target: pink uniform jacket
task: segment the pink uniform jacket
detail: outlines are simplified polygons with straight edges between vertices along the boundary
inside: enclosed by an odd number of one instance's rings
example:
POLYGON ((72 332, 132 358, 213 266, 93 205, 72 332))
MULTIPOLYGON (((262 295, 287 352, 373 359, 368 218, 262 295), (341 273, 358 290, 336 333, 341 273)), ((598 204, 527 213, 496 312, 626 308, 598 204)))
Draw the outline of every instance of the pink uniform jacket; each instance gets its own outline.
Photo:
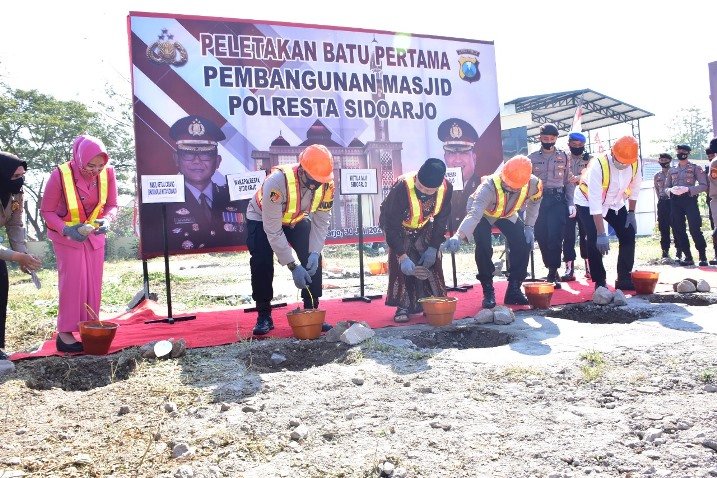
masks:
MULTIPOLYGON (((51 174, 44 191, 41 203, 41 213, 48 229, 48 237, 52 242, 57 259, 59 299, 58 316, 58 332, 73 332, 78 330, 80 321, 96 319, 91 312, 87 312, 87 307, 91 308, 95 315, 99 316, 104 258, 105 235, 91 233, 85 242, 77 242, 63 235, 62 231, 69 217, 60 170, 56 168, 51 174)), ((81 172, 83 165, 99 154, 104 154, 108 158, 105 148, 100 139, 84 135, 77 138, 73 147, 73 159, 70 163, 73 179, 80 202, 80 207, 84 208, 88 217, 99 202, 99 181, 98 177, 90 178, 81 172)), ((114 170, 106 165, 108 174, 108 193, 104 209, 98 217, 113 220, 117 212, 117 188, 114 170)))

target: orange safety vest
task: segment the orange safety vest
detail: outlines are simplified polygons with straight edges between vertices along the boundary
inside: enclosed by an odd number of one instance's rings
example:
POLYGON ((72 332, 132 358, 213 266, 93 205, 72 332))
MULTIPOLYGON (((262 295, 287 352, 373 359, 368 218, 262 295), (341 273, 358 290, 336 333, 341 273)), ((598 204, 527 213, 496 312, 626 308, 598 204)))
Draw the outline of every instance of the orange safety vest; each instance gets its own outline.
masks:
POLYGON ((58 166, 61 176, 66 204, 68 212, 64 218, 66 225, 71 226, 81 223, 90 224, 94 226, 94 222, 102 213, 107 200, 108 192, 108 177, 107 168, 103 168, 99 174, 99 201, 89 217, 87 217, 84 207, 80 207, 81 203, 75 185, 71 168, 69 163, 64 163, 58 166))
POLYGON ((433 217, 441 211, 444 201, 446 186, 446 179, 437 189, 434 209, 432 213, 424 217, 421 203, 416 194, 415 187, 416 172, 407 174, 404 178, 407 186, 407 191, 409 203, 409 217, 402 222, 403 226, 408 229, 416 230, 421 228, 428 222, 433 220, 433 217))
MULTIPOLYGON (((502 187, 502 181, 499 175, 493 175, 492 180, 496 189, 496 200, 495 207, 489 211, 488 210, 484 211, 484 215, 492 218, 506 218, 511 216, 522 207, 528 196, 528 193, 530 182, 521 189, 517 200, 513 207, 508 211, 506 211, 507 203, 507 196, 502 187)), ((538 178, 538 190, 529 198, 536 202, 542 195, 542 181, 538 178)))
MULTIPOLYGON (((610 182, 610 170, 607 156, 600 156, 593 159, 598 161, 601 167, 602 175, 602 201, 605 201, 610 182)), ((583 177, 581 177, 579 188, 587 200, 588 197, 588 186, 583 177)), ((632 173, 631 184, 637 174, 637 170, 638 166, 636 161, 632 165, 632 173)), ((631 193, 631 189, 629 188, 625 190, 625 196, 629 197, 631 193)))
MULTIPOLYGON (((284 174, 287 194, 286 202, 282 218, 282 225, 288 226, 292 226, 303 220, 310 212, 331 210, 333 204, 334 182, 331 181, 322 185, 320 190, 315 190, 311 205, 310 211, 301 211, 301 205, 300 180, 298 176, 299 163, 291 165, 283 165, 272 168, 272 172, 278 170, 284 174)), ((257 205, 262 209, 263 190, 263 186, 257 190, 256 195, 257 205)))

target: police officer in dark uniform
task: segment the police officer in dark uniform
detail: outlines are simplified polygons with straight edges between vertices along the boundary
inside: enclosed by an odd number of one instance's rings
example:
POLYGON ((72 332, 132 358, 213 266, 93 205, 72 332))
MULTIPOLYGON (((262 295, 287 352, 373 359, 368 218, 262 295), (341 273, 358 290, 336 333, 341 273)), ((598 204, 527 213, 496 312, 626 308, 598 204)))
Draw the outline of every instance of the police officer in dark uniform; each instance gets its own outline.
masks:
POLYGON ((170 250, 180 251, 233 246, 245 243, 246 233, 245 213, 247 201, 230 201, 228 186, 212 182, 212 177, 217 170, 222 160, 217 148, 218 142, 225 139, 225 135, 218 126, 208 119, 195 115, 191 115, 180 119, 170 127, 170 136, 176 143, 176 151, 174 155, 178 170, 184 176, 185 186, 185 202, 167 205, 167 215, 170 250))
POLYGON ((677 166, 669 169, 665 184, 665 192, 670 194, 671 216, 676 245, 684 252, 684 260, 680 261, 680 265, 687 266, 695 265, 693 259, 685 226, 685 217, 689 225, 689 230, 699 254, 699 266, 708 266, 706 255, 706 242, 701 231, 702 220, 698 206, 698 195, 707 190, 707 182, 704 170, 688 160, 691 149, 689 145, 678 145, 676 149, 679 162, 677 166))
MULTIPOLYGON (((660 153, 658 160, 662 170, 656 173, 653 180, 655 191, 658 197, 657 208, 657 215, 658 227, 660 235, 660 242, 662 250, 662 258, 669 259, 669 250, 671 242, 670 233, 671 225, 671 213, 669 193, 665 191, 665 185, 667 176, 672 160, 672 155, 665 153, 660 153)), ((679 261, 682 252, 676 243, 677 255, 679 261)))
POLYGON ((447 167, 460 167, 463 175, 463 191, 453 191, 451 203, 451 216, 448 226, 452 233, 466 215, 468 198, 477 188, 480 183, 480 179, 476 172, 476 163, 477 157, 474 147, 479 138, 476 130, 466 121, 456 118, 449 118, 440 124, 438 130, 438 137, 443 142, 444 154, 444 160, 447 167))
MULTIPOLYGON (((563 238, 563 260, 565 263, 565 271, 561 277, 562 281, 575 281, 574 266, 574 262, 576 258, 575 246, 576 234, 576 227, 578 231, 578 239, 581 258, 585 261, 586 278, 590 278, 590 273, 586 242, 586 234, 582 225, 577 219, 576 214, 569 218, 569 212, 566 211, 567 216, 563 238)), ((583 172, 587 167, 588 163, 592 157, 585 149, 586 138, 584 134, 580 132, 574 131, 569 133, 568 144, 571 153, 572 173, 570 181, 575 185, 577 185, 583 172)))
POLYGON ((571 170, 572 166, 570 156, 554 146, 560 133, 554 124, 548 123, 541 126, 540 131, 541 149, 528 155, 533 167, 533 174, 542 180, 544 189, 543 196, 535 228, 535 238, 538 243, 544 264, 548 270, 547 281, 555 283, 559 289, 560 278, 557 271, 561 263, 561 252, 563 240, 563 235, 566 219, 575 217, 576 212, 573 200, 574 196, 575 185, 571 180, 572 174, 571 170))

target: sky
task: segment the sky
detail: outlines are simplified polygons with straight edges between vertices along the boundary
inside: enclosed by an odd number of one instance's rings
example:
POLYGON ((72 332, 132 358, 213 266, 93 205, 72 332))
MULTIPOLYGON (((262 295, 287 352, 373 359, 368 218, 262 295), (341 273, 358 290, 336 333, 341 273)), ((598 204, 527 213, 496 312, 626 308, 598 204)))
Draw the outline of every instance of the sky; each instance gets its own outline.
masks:
MULTIPOLYGON (((419 10, 416 2, 366 0, 358 2, 276 0, 249 2, 228 2, 224 0, 133 0, 51 2, 27 0, 3 5, 3 27, 0 31, 0 79, 15 88, 35 89, 63 100, 91 101, 102 97, 107 83, 129 96, 131 91, 126 18, 129 11, 171 13, 337 26, 493 41, 495 45, 499 100, 501 104, 519 97, 589 88, 656 114, 640 121, 644 153, 660 149, 653 142, 669 135, 668 126, 682 108, 698 107, 711 117, 708 64, 717 60, 717 2, 692 1, 670 2, 613 1, 582 2, 555 0, 548 2, 497 0, 491 3, 474 1, 430 2, 431 9, 419 10)), ((625 127, 615 127, 609 132, 613 137, 630 133, 625 127)))

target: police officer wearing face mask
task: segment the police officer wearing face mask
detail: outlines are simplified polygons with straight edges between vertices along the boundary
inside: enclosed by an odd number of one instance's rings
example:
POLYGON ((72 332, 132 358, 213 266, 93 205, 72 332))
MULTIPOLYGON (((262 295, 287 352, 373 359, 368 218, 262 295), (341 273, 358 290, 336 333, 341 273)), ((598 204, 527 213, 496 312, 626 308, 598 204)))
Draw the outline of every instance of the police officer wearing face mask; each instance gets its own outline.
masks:
MULTIPOLYGON (((659 155, 658 163, 661 165, 661 171, 657 172, 653 179, 655 193, 658 195, 657 210, 657 215, 658 227, 660 234, 660 242, 662 250, 662 258, 669 259, 669 250, 671 242, 670 234, 671 224, 671 213, 669 193, 665 191, 665 185, 669 169, 670 169, 672 158, 671 154, 663 153, 659 155)), ((679 261, 681 258, 681 250, 676 243, 677 255, 679 261)), ((678 236, 675 235, 675 241, 678 236)))
POLYGON ((708 262, 712 265, 717 265, 717 227, 715 227, 717 224, 717 137, 711 140, 709 149, 707 150, 708 158, 710 161, 707 171, 708 189, 708 203, 710 211, 710 216, 712 231, 712 239, 715 252, 715 260, 708 262))
MULTIPOLYGON (((590 272, 585 239, 585 232, 575 215, 571 216, 568 214, 566 221, 563 239, 563 260, 565 263, 565 271, 561 278, 562 281, 575 281, 574 266, 574 262, 576 258, 575 248, 576 226, 578 230, 580 255, 585 262, 586 277, 590 278, 590 272)), ((570 157, 572 165, 572 175, 570 179, 574 186, 578 184, 581 176, 587 167, 588 163, 592 157, 589 153, 585 152, 585 146, 586 138, 584 134, 574 131, 569 134, 568 146, 571 154, 570 157)))
POLYGON ((708 266, 706 255, 706 242, 701 231, 702 220, 698 207, 698 195, 707 190, 707 182, 704 170, 688 160, 691 149, 689 145, 678 145, 676 149, 677 153, 678 165, 669 169, 665 183, 665 192, 670 194, 671 217, 676 245, 681 248, 684 254, 684 260, 680 261, 680 265, 687 266, 695 265, 693 259, 685 226, 685 218, 689 226, 689 230, 699 254, 699 266, 708 266))
POLYGON ((553 124, 543 124, 540 130, 541 149, 528 155, 533 167, 532 173, 542 181, 544 192, 535 228, 535 238, 538 243, 544 264, 548 270, 547 281, 556 283, 558 289, 560 278, 557 271, 561 263, 561 253, 565 223, 568 217, 575 217, 575 208, 573 201, 575 185, 571 180, 572 175, 571 171, 572 165, 570 156, 554 146, 559 134, 557 127, 553 124))

